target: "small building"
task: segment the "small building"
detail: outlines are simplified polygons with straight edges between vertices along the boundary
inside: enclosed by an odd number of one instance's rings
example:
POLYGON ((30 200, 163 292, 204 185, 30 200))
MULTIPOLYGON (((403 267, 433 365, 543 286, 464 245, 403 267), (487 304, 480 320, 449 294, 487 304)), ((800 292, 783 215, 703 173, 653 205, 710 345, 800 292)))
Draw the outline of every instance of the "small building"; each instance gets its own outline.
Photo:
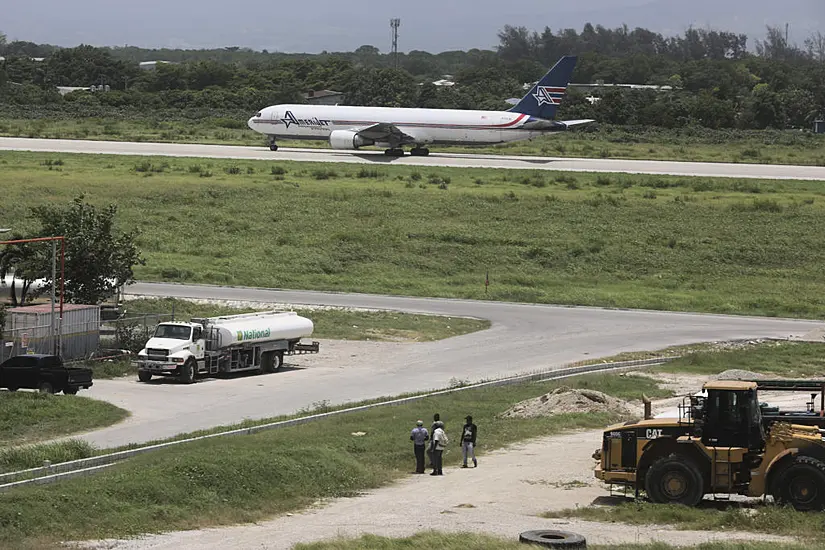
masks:
POLYGON ((310 104, 321 105, 336 105, 342 103, 344 99, 344 94, 345 93, 331 90, 311 90, 303 95, 304 99, 310 104))
MULTIPOLYGON (((51 303, 40 304, 7 309, 6 325, 0 340, 0 360, 15 355, 34 353, 52 354, 53 350, 51 303)), ((59 318, 59 305, 55 305, 54 331, 60 335, 60 355, 67 361, 89 357, 98 348, 100 332, 100 307, 96 305, 64 304, 62 325, 58 332, 59 318)))
POLYGON ((821 119, 819 120, 815 120, 813 124, 813 129, 814 133, 819 134, 825 134, 825 119, 821 119))
POLYGON ((60 95, 65 95, 72 92, 81 90, 84 91, 90 91, 90 87, 65 86, 56 86, 57 90, 60 95))
POLYGON ((172 62, 161 60, 155 60, 151 61, 145 61, 139 63, 139 68, 143 70, 154 70, 160 64, 169 64, 172 62))

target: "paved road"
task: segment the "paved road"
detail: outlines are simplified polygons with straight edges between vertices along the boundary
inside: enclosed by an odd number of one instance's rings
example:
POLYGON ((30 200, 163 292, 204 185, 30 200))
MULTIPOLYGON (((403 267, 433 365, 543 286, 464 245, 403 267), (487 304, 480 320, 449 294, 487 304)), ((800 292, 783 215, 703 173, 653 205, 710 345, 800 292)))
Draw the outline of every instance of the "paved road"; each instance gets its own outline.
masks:
POLYGON ((377 151, 348 152, 325 149, 298 149, 282 148, 277 153, 262 147, 227 146, 213 145, 145 143, 17 138, 0 138, 0 150, 20 150, 49 152, 133 155, 156 155, 182 157, 279 160, 432 166, 533 169, 585 172, 613 172, 716 177, 771 179, 825 180, 825 167, 809 166, 712 163, 605 159, 587 159, 439 153, 424 157, 390 158, 377 151))
POLYGON ((88 434, 82 438, 103 447, 168 437, 178 433, 241 421, 245 418, 262 418, 293 412, 312 403, 327 400, 332 404, 448 386, 452 378, 472 381, 561 365, 569 362, 636 350, 647 350, 694 342, 742 338, 801 336, 824 325, 818 322, 777 319, 647 311, 552 306, 461 300, 391 297, 373 295, 272 290, 228 287, 141 283, 129 287, 129 294, 204 299, 218 299, 292 304, 346 306, 484 318, 493 321, 490 330, 431 343, 372 346, 368 343, 358 348, 363 356, 352 357, 342 343, 323 343, 321 355, 327 345, 341 358, 342 364, 302 368, 310 359, 294 356, 290 362, 298 367, 270 375, 220 380, 212 379, 189 386, 173 383, 141 384, 134 380, 99 381, 85 394, 115 403, 134 412, 133 417, 120 425, 88 434))

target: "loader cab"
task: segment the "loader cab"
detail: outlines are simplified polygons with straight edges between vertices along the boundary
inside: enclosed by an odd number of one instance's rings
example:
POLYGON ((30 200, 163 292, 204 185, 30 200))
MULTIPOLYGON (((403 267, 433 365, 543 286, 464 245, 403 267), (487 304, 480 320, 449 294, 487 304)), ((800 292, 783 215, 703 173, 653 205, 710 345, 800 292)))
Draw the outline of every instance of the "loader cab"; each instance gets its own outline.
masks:
POLYGON ((753 382, 727 381, 719 381, 706 384, 704 388, 707 394, 704 404, 703 417, 701 423, 701 437, 704 444, 709 447, 738 447, 756 451, 764 448, 765 436, 757 394, 757 384, 753 382))

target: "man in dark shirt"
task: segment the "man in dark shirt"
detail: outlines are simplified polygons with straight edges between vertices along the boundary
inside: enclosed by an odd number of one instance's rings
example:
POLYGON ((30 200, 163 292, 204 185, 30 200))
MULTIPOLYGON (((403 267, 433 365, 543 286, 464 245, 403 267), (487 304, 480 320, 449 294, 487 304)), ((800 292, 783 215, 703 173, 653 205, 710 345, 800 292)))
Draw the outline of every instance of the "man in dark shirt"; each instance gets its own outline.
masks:
POLYGON ((468 455, 472 457, 474 467, 477 467, 477 460, 475 456, 474 449, 476 444, 477 432, 477 427, 473 422, 472 416, 468 416, 465 418, 466 422, 462 429, 462 451, 463 461, 462 468, 467 468, 468 455))

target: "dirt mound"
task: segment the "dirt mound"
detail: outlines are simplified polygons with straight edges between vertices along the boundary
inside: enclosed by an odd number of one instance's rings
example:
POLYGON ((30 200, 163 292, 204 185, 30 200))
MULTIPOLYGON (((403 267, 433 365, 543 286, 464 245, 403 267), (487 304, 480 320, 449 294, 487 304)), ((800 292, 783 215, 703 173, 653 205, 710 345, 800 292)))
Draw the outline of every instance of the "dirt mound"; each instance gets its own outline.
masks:
POLYGON ((766 378, 764 375, 746 370, 736 369, 729 369, 710 378, 717 380, 753 380, 766 378))
POLYGON ((502 417, 517 417, 528 418, 566 413, 591 412, 602 412, 618 414, 624 416, 631 416, 633 412, 626 402, 598 391, 582 389, 574 389, 563 386, 539 397, 523 401, 515 405, 500 415, 502 417))

